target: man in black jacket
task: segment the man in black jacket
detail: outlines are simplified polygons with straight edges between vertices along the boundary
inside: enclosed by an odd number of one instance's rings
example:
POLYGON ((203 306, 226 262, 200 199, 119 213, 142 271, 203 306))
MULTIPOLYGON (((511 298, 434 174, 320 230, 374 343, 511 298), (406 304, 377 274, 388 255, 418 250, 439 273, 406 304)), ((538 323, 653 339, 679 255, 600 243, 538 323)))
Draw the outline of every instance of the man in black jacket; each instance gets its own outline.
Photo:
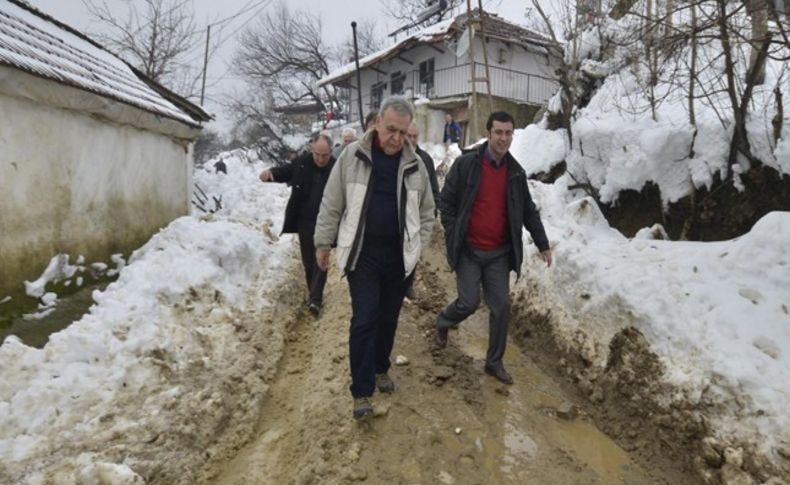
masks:
POLYGON ((287 165, 262 171, 259 179, 264 182, 286 182, 293 187, 286 209, 282 233, 297 233, 299 237, 301 253, 309 295, 308 308, 316 317, 320 312, 327 273, 317 266, 315 256, 316 252, 313 241, 313 235, 324 189, 334 161, 331 155, 332 139, 324 133, 313 137, 310 147, 310 151, 300 156, 287 165))
POLYGON ((417 154, 422 160, 428 172, 430 181, 431 188, 438 211, 439 194, 439 190, 434 161, 431 156, 418 145, 420 132, 418 125, 413 121, 408 128, 407 136, 414 147, 417 154))
POLYGON ((449 328, 457 325, 475 312, 480 302, 479 294, 481 282, 489 312, 489 343, 484 371, 505 384, 512 384, 512 377, 505 369, 502 361, 506 346, 509 309, 509 274, 512 269, 519 275, 523 257, 522 226, 528 230, 547 265, 551 265, 552 255, 540 217, 530 195, 525 171, 508 151, 513 139, 514 121, 512 116, 504 112, 491 113, 487 123, 488 141, 456 159, 447 176, 441 194, 441 219, 445 230, 448 264, 456 273, 458 297, 441 312, 437 319, 435 339, 438 348, 447 346, 449 328))

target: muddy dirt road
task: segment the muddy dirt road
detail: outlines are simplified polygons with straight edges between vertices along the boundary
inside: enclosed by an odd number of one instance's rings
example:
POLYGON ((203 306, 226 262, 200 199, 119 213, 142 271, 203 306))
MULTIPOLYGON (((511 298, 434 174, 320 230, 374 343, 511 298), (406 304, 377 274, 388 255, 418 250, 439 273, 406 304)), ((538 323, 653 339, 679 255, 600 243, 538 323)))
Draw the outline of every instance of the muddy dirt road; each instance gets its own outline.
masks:
POLYGON ((487 311, 483 307, 459 329, 450 333, 450 345, 441 352, 433 348, 431 331, 437 311, 454 296, 454 278, 446 269, 441 245, 434 240, 420 268, 416 284, 417 300, 404 305, 393 354, 408 357, 408 365, 393 367, 391 374, 398 387, 393 395, 374 395, 377 416, 363 425, 352 421, 347 341, 350 306, 346 281, 331 273, 326 296, 327 305, 319 320, 304 314, 293 323, 277 374, 272 382, 252 441, 212 472, 207 482, 223 485, 262 484, 342 484, 356 482, 383 484, 622 484, 696 483, 694 479, 660 466, 641 464, 598 430, 584 412, 583 402, 577 417, 565 420, 557 410, 573 400, 511 341, 504 362, 516 381, 513 386, 504 386, 482 372, 487 340, 487 311))

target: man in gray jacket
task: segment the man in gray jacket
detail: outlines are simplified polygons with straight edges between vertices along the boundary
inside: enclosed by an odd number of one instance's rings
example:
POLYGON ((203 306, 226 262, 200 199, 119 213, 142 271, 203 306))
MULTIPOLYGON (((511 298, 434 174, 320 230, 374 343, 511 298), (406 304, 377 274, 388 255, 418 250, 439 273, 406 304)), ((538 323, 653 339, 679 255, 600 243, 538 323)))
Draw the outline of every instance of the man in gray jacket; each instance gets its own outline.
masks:
POLYGON ((373 414, 371 397, 375 389, 385 393, 393 393, 395 386, 388 373, 398 318, 406 291, 425 242, 429 242, 434 221, 434 203, 428 175, 424 165, 406 139, 408 127, 413 117, 413 109, 409 101, 399 96, 392 96, 383 102, 373 129, 369 130, 362 139, 349 145, 334 166, 324 191, 314 237, 318 266, 325 269, 328 265, 330 247, 336 243, 337 264, 348 278, 352 303, 352 314, 350 334, 351 393, 354 399, 353 415, 357 420, 373 414))

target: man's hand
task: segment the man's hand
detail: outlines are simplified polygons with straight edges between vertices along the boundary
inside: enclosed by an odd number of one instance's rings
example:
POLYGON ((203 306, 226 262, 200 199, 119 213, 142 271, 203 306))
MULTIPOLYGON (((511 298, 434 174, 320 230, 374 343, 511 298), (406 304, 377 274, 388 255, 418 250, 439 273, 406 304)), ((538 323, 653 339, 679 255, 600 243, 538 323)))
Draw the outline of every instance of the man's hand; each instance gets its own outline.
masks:
POLYGON ((273 176, 270 170, 265 170, 263 171, 262 171, 259 177, 259 179, 263 182, 273 182, 274 180, 273 176))
POLYGON ((550 267, 552 263, 552 254, 551 249, 548 249, 540 252, 542 253, 540 253, 542 259, 546 262, 548 268, 549 267, 550 267))
POLYGON ((330 250, 326 249, 316 249, 316 259, 318 267, 322 271, 327 271, 329 260, 330 250))

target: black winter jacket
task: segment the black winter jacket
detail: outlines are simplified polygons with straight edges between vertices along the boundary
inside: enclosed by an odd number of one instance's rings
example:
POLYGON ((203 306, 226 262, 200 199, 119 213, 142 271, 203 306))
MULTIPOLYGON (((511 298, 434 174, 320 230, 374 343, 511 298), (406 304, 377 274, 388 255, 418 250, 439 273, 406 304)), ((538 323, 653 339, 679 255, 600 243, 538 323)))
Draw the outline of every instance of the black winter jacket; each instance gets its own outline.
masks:
POLYGON ((289 183, 293 188, 286 209, 282 233, 298 233, 298 221, 300 217, 315 221, 320 205, 316 207, 313 214, 302 214, 301 211, 306 209, 312 191, 319 191, 317 194, 319 202, 335 159, 331 158, 328 165, 322 168, 315 165, 311 151, 301 155, 288 164, 280 167, 271 168, 271 172, 275 181, 289 183), (321 183, 316 186, 313 182, 316 171, 322 171, 321 183))
MULTIPOLYGON (((445 230, 448 264, 455 270, 465 245, 470 213, 480 185, 482 155, 487 148, 487 142, 481 146, 458 157, 455 161, 446 177, 444 186, 441 192, 441 221, 445 230)), ((523 259, 522 225, 529 231, 537 247, 542 251, 550 247, 538 212, 529 192, 525 171, 508 152, 505 157, 508 169, 507 192, 508 239, 512 245, 510 256, 510 267, 519 275, 523 259)))
POLYGON ((415 150, 417 154, 422 160, 426 169, 428 172, 431 189, 436 204, 437 212, 439 207, 440 196, 437 177, 433 158, 419 146, 415 146, 415 150))

